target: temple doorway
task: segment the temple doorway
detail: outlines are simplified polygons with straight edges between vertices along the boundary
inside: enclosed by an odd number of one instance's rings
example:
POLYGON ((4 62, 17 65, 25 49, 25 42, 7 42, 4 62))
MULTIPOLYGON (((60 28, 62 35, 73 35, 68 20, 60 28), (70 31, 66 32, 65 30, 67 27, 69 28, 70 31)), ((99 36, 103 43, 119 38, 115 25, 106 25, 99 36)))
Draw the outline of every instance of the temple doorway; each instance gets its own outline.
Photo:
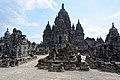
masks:
POLYGON ((60 45, 62 42, 62 38, 63 37, 59 36, 59 41, 60 45))

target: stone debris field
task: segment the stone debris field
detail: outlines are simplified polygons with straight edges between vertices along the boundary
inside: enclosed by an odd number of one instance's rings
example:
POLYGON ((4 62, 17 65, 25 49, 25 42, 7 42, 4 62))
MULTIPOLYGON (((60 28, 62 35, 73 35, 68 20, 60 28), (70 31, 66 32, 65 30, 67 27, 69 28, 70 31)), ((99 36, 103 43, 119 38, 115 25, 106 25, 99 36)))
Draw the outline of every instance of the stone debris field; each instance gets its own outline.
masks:
POLYGON ((32 61, 25 64, 23 64, 19 66, 7 68, 0 68, 0 80, 120 80, 120 74, 107 72, 98 71, 98 70, 91 69, 88 71, 73 71, 57 72, 49 72, 46 70, 44 70, 38 69, 34 67, 36 64, 38 60, 39 59, 45 57, 43 56, 38 56, 38 59, 32 61))

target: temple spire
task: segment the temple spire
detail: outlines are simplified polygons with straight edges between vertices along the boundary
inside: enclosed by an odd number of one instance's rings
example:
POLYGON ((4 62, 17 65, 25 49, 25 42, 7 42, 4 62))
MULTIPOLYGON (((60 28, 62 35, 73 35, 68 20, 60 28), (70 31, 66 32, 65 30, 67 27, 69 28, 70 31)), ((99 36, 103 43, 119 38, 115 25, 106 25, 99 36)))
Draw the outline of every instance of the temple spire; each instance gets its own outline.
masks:
POLYGON ((112 28, 114 28, 114 22, 112 22, 112 28))
POLYGON ((46 26, 46 30, 48 31, 51 30, 51 25, 50 27, 49 20, 46 26))
POLYGON ((78 22, 76 26, 76 31, 81 32, 83 33, 83 29, 80 23, 79 19, 78 18, 78 22))
POLYGON ((49 26, 49 22, 48 20, 48 24, 49 26))
POLYGON ((72 28, 72 30, 75 30, 75 27, 73 23, 72 28))
POLYGON ((64 9, 64 3, 62 3, 62 9, 64 9))
POLYGON ((79 19, 78 18, 78 23, 80 23, 79 19))
POLYGON ((7 27, 7 31, 8 33, 8 29, 7 27))

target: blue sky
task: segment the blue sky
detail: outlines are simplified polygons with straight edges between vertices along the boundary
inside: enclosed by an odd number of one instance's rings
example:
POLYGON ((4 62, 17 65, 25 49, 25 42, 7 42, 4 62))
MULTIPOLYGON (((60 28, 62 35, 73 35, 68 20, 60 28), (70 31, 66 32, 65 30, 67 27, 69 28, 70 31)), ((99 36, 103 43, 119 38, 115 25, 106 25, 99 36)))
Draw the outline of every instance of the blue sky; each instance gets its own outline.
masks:
POLYGON ((9 30, 12 34, 12 30, 14 27, 21 30, 24 33, 22 34, 26 34, 28 39, 32 42, 34 41, 38 43, 40 43, 42 40, 43 31, 48 21, 50 21, 51 26, 53 25, 55 18, 59 11, 61 7, 61 4, 64 3, 66 11, 69 13, 70 19, 72 24, 76 25, 76 24, 79 18, 81 23, 84 30, 85 35, 85 39, 87 37, 96 38, 101 36, 104 40, 108 33, 112 23, 113 22, 115 23, 115 27, 120 31, 120 0, 0 0, 0 36, 3 36, 5 31, 6 31, 6 28, 9 28, 9 30))

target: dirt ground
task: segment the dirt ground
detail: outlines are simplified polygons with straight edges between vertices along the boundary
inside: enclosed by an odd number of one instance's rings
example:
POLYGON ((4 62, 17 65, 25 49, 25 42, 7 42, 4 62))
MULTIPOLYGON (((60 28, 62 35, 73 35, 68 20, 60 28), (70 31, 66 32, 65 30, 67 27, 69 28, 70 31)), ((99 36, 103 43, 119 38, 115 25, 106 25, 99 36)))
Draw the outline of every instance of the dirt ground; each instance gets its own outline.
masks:
POLYGON ((39 59, 45 56, 39 56, 37 57, 39 58, 30 62, 26 63, 16 67, 4 68, 0 68, 0 80, 120 80, 120 74, 106 72, 102 72, 97 70, 94 70, 90 69, 90 71, 73 71, 57 72, 49 72, 46 70, 39 70, 35 67, 34 67, 37 63, 38 60, 39 59))

